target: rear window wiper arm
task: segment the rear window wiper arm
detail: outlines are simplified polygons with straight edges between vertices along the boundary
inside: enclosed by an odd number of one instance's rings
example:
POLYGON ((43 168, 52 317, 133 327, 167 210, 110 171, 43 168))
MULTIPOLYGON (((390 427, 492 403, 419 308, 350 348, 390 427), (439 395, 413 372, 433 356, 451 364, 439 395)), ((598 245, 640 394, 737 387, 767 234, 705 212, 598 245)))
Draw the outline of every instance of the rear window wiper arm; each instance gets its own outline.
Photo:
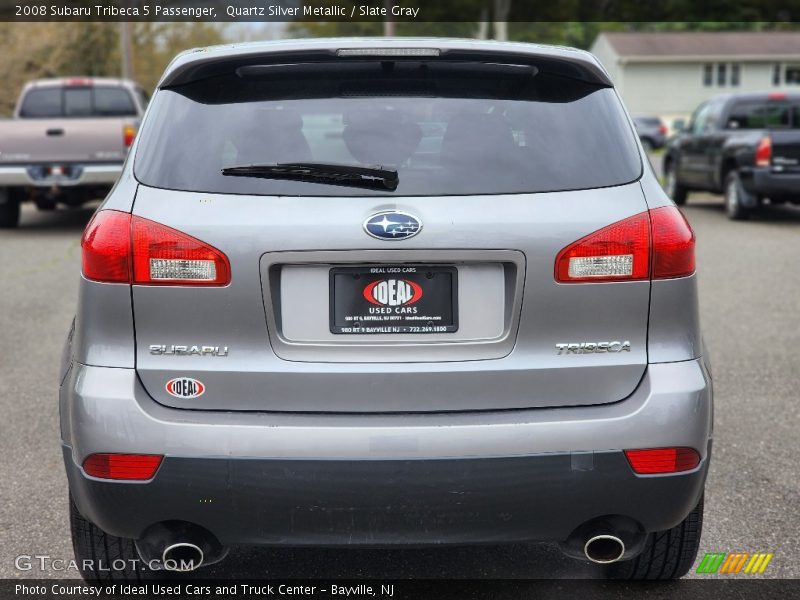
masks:
POLYGON ((291 162, 257 165, 246 165, 223 168, 221 172, 223 176, 257 177, 273 179, 283 179, 334 185, 339 185, 389 191, 395 191, 399 182, 397 170, 376 166, 372 167, 335 163, 309 162, 291 162))

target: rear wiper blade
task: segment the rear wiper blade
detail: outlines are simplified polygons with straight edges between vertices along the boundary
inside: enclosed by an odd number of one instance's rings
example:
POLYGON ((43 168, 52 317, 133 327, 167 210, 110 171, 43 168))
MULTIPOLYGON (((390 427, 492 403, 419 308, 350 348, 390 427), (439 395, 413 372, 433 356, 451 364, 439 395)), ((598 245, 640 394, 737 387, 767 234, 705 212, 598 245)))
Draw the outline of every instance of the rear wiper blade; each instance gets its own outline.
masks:
POLYGON ((309 162, 294 162, 257 165, 246 165, 223 168, 221 172, 223 176, 257 177, 273 179, 283 179, 325 184, 346 186, 389 191, 395 191, 399 182, 398 174, 396 170, 384 168, 379 166, 372 167, 335 163, 309 162))

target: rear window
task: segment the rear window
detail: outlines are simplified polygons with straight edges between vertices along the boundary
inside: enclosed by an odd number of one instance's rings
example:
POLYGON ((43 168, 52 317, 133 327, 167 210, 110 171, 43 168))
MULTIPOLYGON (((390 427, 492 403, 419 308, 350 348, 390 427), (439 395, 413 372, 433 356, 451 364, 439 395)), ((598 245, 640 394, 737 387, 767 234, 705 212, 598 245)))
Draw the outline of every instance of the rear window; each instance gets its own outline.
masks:
POLYGON ((582 189, 619 185, 639 179, 642 166, 631 129, 612 89, 560 75, 538 72, 530 66, 406 61, 386 64, 363 61, 346 65, 316 64, 257 67, 163 90, 155 96, 139 141, 134 172, 143 185, 187 191, 275 195, 339 196, 346 195, 445 195, 522 193, 582 189), (398 172, 396 190, 377 191, 326 182, 227 176, 221 170, 232 167, 304 162, 390 168, 398 172))
POLYGON ((737 103, 732 106, 726 127, 736 129, 793 129, 800 128, 800 121, 797 116, 800 108, 800 102, 796 101, 770 100, 750 100, 737 103))
POLYGON ((35 88, 28 91, 23 100, 20 111, 20 116, 26 118, 96 117, 115 117, 136 116, 136 108, 129 92, 124 88, 116 86, 71 86, 69 87, 49 87, 35 88))

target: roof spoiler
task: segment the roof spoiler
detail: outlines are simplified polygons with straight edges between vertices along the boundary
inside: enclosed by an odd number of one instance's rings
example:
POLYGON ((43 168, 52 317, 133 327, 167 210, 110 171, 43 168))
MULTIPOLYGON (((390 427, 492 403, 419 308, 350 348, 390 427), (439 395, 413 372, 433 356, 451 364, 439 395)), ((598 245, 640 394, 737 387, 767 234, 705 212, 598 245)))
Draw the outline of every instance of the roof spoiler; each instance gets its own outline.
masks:
MULTIPOLYGON (((232 72, 247 66, 311 62, 316 63, 373 60, 412 60, 485 62, 518 64, 535 66, 539 72, 563 76, 606 87, 613 86, 605 70, 586 53, 571 50, 553 49, 542 47, 543 51, 517 51, 499 46, 488 48, 456 48, 406 45, 402 46, 382 46, 377 42, 374 47, 357 46, 340 48, 281 50, 254 47, 253 51, 243 52, 241 48, 237 51, 206 53, 199 51, 183 55, 177 58, 159 83, 158 88, 173 87, 232 72)), ((530 46, 535 50, 540 47, 530 46)))

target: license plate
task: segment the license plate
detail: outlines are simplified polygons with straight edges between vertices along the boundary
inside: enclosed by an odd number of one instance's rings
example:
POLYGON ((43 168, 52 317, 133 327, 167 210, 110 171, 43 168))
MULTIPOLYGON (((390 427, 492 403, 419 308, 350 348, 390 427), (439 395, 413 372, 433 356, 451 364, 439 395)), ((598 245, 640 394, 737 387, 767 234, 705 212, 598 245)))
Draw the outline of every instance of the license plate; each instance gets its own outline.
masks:
POLYGON ((447 266, 406 265, 379 265, 375 266, 334 268, 330 270, 330 331, 335 334, 373 334, 450 333, 458 330, 457 315, 457 268, 447 266))

